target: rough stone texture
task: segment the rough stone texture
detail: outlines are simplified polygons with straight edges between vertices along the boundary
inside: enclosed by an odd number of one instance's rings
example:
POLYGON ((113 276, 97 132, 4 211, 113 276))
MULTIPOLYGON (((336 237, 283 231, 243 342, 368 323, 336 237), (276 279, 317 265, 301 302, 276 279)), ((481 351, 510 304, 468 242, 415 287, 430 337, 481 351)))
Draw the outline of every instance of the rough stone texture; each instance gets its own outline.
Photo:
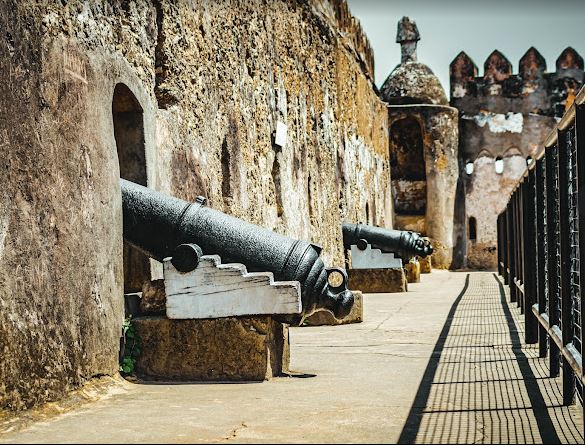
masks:
POLYGON ((451 104, 460 111, 459 152, 461 174, 456 204, 458 208, 455 225, 456 241, 456 250, 460 257, 457 266, 484 269, 494 269, 497 265, 497 240, 495 228, 498 214, 503 210, 510 194, 518 179, 526 169, 528 157, 534 158, 539 146, 556 124, 556 117, 560 117, 572 102, 578 89, 583 83, 583 60, 572 48, 568 48, 558 57, 555 72, 547 73, 545 60, 535 48, 530 48, 519 61, 519 74, 513 74, 512 65, 501 52, 495 51, 485 60, 483 77, 479 77, 475 63, 462 51, 450 65, 451 93, 451 104), (495 172, 495 161, 503 160, 503 172, 499 174, 495 172), (475 219, 475 240, 469 227, 471 218, 475 219), (465 165, 473 166, 473 172, 469 174, 465 172, 465 165))
POLYGON ((428 274, 432 272, 432 261, 431 256, 427 256, 429 257, 421 258, 419 260, 421 274, 428 274))
POLYGON ((331 326, 357 323, 361 323, 363 320, 363 315, 364 311, 363 306, 363 293, 360 291, 353 291, 354 295, 354 304, 351 311, 347 316, 340 320, 336 319, 329 311, 320 311, 313 314, 306 319, 304 326, 326 326, 331 325, 331 326))
POLYGON ((96 376, 117 374, 119 341, 123 316, 121 213, 112 122, 111 97, 116 80, 124 77, 128 83, 137 76, 122 68, 134 64, 136 52, 147 55, 154 44, 146 32, 133 36, 127 31, 130 25, 146 30, 150 22, 145 17, 149 10, 145 5, 142 14, 133 14, 128 26, 121 25, 125 13, 115 6, 98 27, 84 22, 87 16, 57 3, 50 7, 29 2, 5 1, 0 6, 0 99, 0 324, 0 409, 21 409, 48 400, 53 400, 96 376), (80 46, 94 38, 93 50, 80 50, 80 46), (63 27, 52 24, 63 10, 63 27), (58 28, 53 39, 46 35, 54 25, 58 28), (77 16, 74 29, 65 24, 77 16), (104 52, 109 50, 106 74, 104 52), (88 38, 84 30, 87 26, 92 37, 88 38))
POLYGON ((407 263, 404 267, 406 274, 406 278, 408 283, 420 283, 421 267, 419 261, 415 260, 407 263))
POLYGON ((164 172, 170 172, 171 182, 159 187, 175 192, 182 198, 192 199, 197 193, 206 195, 214 207, 291 236, 309 240, 323 246, 325 261, 330 264, 343 265, 340 220, 364 220, 366 216, 382 226, 391 223, 384 206, 390 194, 387 164, 387 124, 383 105, 375 95, 371 82, 360 69, 359 61, 336 32, 334 8, 327 2, 317 3, 328 14, 316 15, 311 3, 297 3, 280 1, 261 5, 250 1, 227 7, 225 2, 204 2, 196 6, 163 2, 159 41, 165 42, 160 59, 163 63, 155 92, 159 99, 160 129, 163 157, 159 165, 164 172), (289 126, 287 142, 283 148, 273 144, 273 136, 278 120, 289 126), (194 187, 178 187, 183 181, 183 168, 194 172, 194 187), (177 36, 177 23, 187 24, 177 36))
POLYGON ((406 274, 403 268, 397 269, 348 269, 349 285, 350 289, 358 289, 363 293, 386 293, 407 292, 407 283, 406 274))
POLYGON ((545 139, 556 124, 555 117, 510 112, 498 113, 487 111, 481 111, 477 114, 471 115, 463 111, 460 117, 460 156, 463 163, 474 162, 479 156, 488 156, 493 158, 510 156, 515 153, 521 155, 525 158, 529 156, 534 157, 539 145, 545 139))
POLYGON ((443 88, 438 79, 427 65, 419 62, 407 62, 397 66, 392 72, 381 87, 381 98, 388 103, 393 104, 421 103, 439 105, 448 105, 448 101, 443 88))
POLYGON ((134 321, 142 350, 135 365, 135 372, 138 377, 145 380, 204 381, 261 381, 288 371, 289 356, 288 339, 288 327, 275 321, 269 316, 228 318, 208 320, 170 320, 164 317, 138 317, 134 321))
POLYGON ((148 281, 143 284, 142 291, 142 297, 140 303, 141 312, 146 314, 151 313, 164 313, 166 310, 166 298, 164 280, 162 279, 158 279, 160 280, 148 281))
MULTIPOLYGON (((341 220, 367 220, 390 228, 392 222, 386 109, 374 92, 370 69, 374 62, 367 41, 340 1, 275 2, 138 0, 131 2, 53 2, 8 0, 0 5, 0 101, 0 353, 0 409, 20 409, 58 398, 96 375, 116 375, 123 310, 124 276, 123 264, 121 204, 118 176, 133 169, 125 164, 141 142, 144 155, 139 157, 148 186, 189 200, 201 194, 209 197, 211 206, 294 237, 301 237, 324 246, 323 258, 328 265, 342 265, 341 220), (288 139, 283 148, 272 143, 278 120, 288 125, 288 139), (113 101, 116 86, 122 84, 130 91, 129 100, 113 101), (130 132, 129 122, 144 126, 130 132)), ((150 279, 161 278, 161 267, 150 261, 150 279)))
POLYGON ((495 269, 497 265, 497 217, 505 208, 512 190, 526 170, 526 160, 521 154, 503 158, 504 171, 500 174, 496 173, 493 158, 486 156, 478 157, 474 163, 474 171, 466 184, 466 201, 465 206, 468 218, 476 218, 476 239, 467 241, 467 266, 476 269, 495 269))

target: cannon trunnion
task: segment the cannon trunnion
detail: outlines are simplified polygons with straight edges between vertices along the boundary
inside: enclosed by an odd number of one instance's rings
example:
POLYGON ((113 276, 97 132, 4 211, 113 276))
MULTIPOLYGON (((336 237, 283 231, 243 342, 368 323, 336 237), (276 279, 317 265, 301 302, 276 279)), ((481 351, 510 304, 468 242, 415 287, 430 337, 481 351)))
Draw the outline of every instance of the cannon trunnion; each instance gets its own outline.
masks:
POLYGON ((361 224, 344 223, 342 227, 344 248, 350 249, 351 245, 357 245, 361 250, 365 250, 366 244, 370 244, 372 248, 379 249, 383 252, 391 252, 396 254, 407 262, 411 257, 416 256, 425 257, 433 253, 433 249, 430 243, 417 233, 412 232, 387 229, 361 224))
POLYGON ((225 262, 241 262, 251 271, 271 271, 277 281, 299 281, 301 285, 302 313, 289 321, 296 324, 302 317, 321 309, 329 310, 337 318, 343 318, 350 312, 354 299, 352 292, 347 289, 347 276, 344 270, 336 268, 326 268, 319 256, 321 249, 317 246, 279 234, 205 206, 205 199, 200 197, 193 203, 178 199, 150 189, 120 178, 122 194, 124 239, 154 259, 161 261, 166 257, 172 256, 178 246, 185 244, 197 244, 205 255, 219 254, 225 262))

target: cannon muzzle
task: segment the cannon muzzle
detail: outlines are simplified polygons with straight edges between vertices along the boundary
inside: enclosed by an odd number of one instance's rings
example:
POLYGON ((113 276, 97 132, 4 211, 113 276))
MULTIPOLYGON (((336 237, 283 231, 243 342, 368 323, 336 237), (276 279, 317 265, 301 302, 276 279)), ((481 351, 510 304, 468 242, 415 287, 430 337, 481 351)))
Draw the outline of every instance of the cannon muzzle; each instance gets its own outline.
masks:
POLYGON ((283 320, 296 325, 302 318, 318 310, 329 310, 337 319, 348 315, 353 305, 354 295, 347 287, 348 280, 344 270, 335 268, 327 269, 319 256, 320 248, 309 243, 284 236, 205 206, 205 198, 199 197, 193 204, 147 188, 126 180, 120 179, 123 209, 123 231, 125 240, 159 262, 176 252, 187 259, 177 258, 177 264, 185 264, 186 271, 192 263, 191 257, 197 261, 197 254, 190 245, 197 244, 205 255, 216 254, 221 256, 224 261, 242 263, 251 271, 271 271, 277 281, 299 281, 301 285, 302 314, 283 320))
MULTIPOLYGON (((396 254, 405 261, 408 261, 411 257, 416 256, 425 257, 433 253, 433 248, 429 241, 425 239, 415 232, 386 229, 367 225, 360 224, 344 223, 342 227, 344 248, 349 249, 351 245, 356 245, 359 247, 363 244, 368 243, 374 248, 379 249, 383 252, 392 252, 396 254)), ((365 244, 361 249, 365 249, 365 244)))

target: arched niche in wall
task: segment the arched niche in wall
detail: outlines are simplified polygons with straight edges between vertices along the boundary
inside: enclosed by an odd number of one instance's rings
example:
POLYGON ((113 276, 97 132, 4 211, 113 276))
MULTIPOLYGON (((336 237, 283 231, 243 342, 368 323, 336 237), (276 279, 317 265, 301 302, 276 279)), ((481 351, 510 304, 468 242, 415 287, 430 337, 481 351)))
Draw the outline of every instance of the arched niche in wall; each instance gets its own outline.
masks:
MULTIPOLYGON (((493 169, 493 164, 495 160, 495 157, 491 151, 487 149, 481 149, 473 161, 473 174, 469 178, 475 181, 479 178, 483 177, 489 169, 493 169)), ((480 181, 483 179, 479 179, 480 181)))
POLYGON ((517 177, 524 174, 528 164, 526 155, 517 147, 510 147, 505 151, 503 155, 504 167, 506 177, 517 177))
MULTIPOLYGON (((112 102, 112 112, 114 133, 116 144, 121 178, 146 186, 147 182, 144 127, 143 109, 135 96, 127 86, 121 83, 115 86, 112 102)), ((124 256, 124 293, 141 292, 144 281, 150 281, 150 265, 148 257, 138 250, 124 242, 123 252, 124 256)))
POLYGON ((478 154, 476 158, 476 161, 481 158, 494 158, 493 154, 488 150, 486 149, 482 149, 478 154))
POLYGON ((504 152, 503 157, 504 158, 506 158, 516 156, 523 156, 522 152, 519 148, 515 147, 510 147, 504 152))
POLYGON ((423 136, 423 132, 419 122, 415 117, 409 116, 394 122, 390 128, 390 161, 395 213, 401 215, 424 215, 426 211, 426 201, 427 191, 423 136))

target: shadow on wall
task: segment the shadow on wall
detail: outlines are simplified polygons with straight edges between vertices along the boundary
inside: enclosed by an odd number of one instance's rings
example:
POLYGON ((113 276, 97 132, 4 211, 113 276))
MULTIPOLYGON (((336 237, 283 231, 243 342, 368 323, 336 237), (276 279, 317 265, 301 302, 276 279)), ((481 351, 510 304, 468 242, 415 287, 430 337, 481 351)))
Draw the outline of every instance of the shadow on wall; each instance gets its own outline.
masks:
POLYGON ((391 146, 390 160, 394 202, 394 208, 397 215, 426 215, 427 195, 426 172, 422 128, 416 118, 409 116, 393 123, 390 130, 391 146))

